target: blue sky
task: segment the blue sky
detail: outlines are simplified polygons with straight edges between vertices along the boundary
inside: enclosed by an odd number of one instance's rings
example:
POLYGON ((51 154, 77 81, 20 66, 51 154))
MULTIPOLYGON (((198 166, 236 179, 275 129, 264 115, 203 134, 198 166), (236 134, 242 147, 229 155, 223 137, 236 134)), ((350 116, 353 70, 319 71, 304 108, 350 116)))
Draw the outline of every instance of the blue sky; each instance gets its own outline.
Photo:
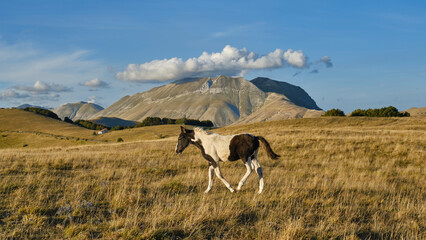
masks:
POLYGON ((267 77, 300 86, 307 91, 322 109, 340 108, 348 113, 358 108, 376 108, 392 105, 402 110, 412 107, 426 107, 426 1, 178 1, 0 1, 0 107, 10 107, 25 103, 50 107, 56 107, 64 103, 82 101, 91 101, 106 107, 122 97, 163 85, 173 77, 229 73, 242 76, 249 80, 259 76, 267 77), (200 56, 206 51, 208 58, 213 58, 214 53, 225 55, 223 51, 227 45, 246 58, 252 53, 257 64, 232 66, 227 64, 223 65, 207 66, 200 56), (290 49, 295 50, 291 54, 302 53, 302 64, 278 56, 283 65, 260 64, 261 56, 269 56, 277 49, 285 53, 290 49), (187 59, 195 59, 197 69, 209 68, 210 72, 183 72, 175 67, 186 63, 187 59), (320 60, 328 56, 333 66, 329 67, 320 60), (161 71, 157 68, 177 70, 171 75, 161 71), (133 64, 137 69, 129 70, 129 64, 133 64), (219 66, 226 66, 230 68, 221 70, 219 66), (174 58, 181 61, 171 63, 174 58), (146 69, 150 69, 150 74, 145 73, 146 69))

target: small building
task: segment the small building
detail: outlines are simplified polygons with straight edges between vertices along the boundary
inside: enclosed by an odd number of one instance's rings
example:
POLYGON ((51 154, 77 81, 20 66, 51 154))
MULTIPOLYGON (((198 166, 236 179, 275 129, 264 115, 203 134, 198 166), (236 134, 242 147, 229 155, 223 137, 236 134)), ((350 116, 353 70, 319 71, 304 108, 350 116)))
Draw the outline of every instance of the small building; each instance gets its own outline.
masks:
POLYGON ((104 134, 108 132, 108 129, 106 128, 103 129, 97 132, 98 135, 104 134))

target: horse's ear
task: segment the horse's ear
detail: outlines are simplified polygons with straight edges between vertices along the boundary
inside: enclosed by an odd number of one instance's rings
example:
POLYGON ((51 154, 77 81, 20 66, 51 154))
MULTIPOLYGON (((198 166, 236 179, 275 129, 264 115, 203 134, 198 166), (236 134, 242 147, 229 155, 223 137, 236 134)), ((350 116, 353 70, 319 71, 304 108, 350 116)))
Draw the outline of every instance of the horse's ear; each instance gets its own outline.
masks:
POLYGON ((181 130, 182 133, 186 133, 186 129, 182 126, 181 127, 180 126, 181 130))

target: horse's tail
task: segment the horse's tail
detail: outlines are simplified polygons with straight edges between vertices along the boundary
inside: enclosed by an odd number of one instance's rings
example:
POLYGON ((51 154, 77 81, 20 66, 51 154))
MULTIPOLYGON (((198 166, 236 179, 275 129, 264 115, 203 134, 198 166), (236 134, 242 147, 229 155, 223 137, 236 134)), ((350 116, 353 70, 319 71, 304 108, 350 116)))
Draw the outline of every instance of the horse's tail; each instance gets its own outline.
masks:
POLYGON ((264 145, 264 149, 265 149, 269 158, 274 159, 278 159, 280 156, 274 152, 270 146, 270 145, 264 138, 260 136, 256 136, 262 143, 264 145))

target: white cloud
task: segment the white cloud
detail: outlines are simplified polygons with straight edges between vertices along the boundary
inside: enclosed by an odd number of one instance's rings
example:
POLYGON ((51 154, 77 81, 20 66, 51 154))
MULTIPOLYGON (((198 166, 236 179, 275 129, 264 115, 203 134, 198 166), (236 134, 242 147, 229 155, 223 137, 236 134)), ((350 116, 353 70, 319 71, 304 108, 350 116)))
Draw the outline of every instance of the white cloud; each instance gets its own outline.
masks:
POLYGON ((18 85, 13 87, 16 90, 29 92, 29 93, 37 95, 40 94, 58 93, 61 92, 67 92, 71 91, 71 88, 69 88, 60 84, 49 83, 45 83, 41 81, 36 81, 33 86, 18 85))
POLYGON ((26 98, 30 97, 30 95, 17 92, 9 89, 10 90, 3 91, 5 92, 0 92, 0 99, 11 99, 22 98, 26 98))
POLYGON ((327 68, 329 68, 333 67, 333 65, 329 56, 325 56, 321 58, 320 61, 321 62, 323 62, 327 68))
POLYGON ((8 44, 0 39, 0 81, 6 82, 23 83, 30 83, 42 79, 46 81, 58 83, 77 83, 83 79, 89 79, 106 71, 105 67, 98 61, 89 59, 90 52, 85 50, 80 50, 69 52, 62 52, 48 53, 30 43, 24 43, 8 44))
POLYGON ((191 58, 185 61, 177 57, 169 59, 155 60, 138 65, 136 64, 129 64, 124 71, 116 74, 116 78, 125 81, 148 82, 155 82, 168 81, 188 77, 194 77, 211 76, 223 74, 223 75, 242 76, 249 70, 264 69, 271 69, 285 67, 303 68, 308 66, 307 57, 301 50, 295 51, 291 49, 287 50, 278 49, 266 55, 260 56, 256 53, 247 51, 245 48, 240 49, 227 45, 221 52, 211 53, 204 52, 197 58, 191 58))
POLYGON ((92 96, 88 97, 88 98, 87 102, 90 103, 95 104, 97 101, 98 97, 96 96, 92 96))
POLYGON ((94 78, 94 79, 86 81, 86 82, 80 84, 80 85, 92 88, 93 89, 101 88, 105 88, 109 87, 108 83, 100 80, 99 78, 94 78))

